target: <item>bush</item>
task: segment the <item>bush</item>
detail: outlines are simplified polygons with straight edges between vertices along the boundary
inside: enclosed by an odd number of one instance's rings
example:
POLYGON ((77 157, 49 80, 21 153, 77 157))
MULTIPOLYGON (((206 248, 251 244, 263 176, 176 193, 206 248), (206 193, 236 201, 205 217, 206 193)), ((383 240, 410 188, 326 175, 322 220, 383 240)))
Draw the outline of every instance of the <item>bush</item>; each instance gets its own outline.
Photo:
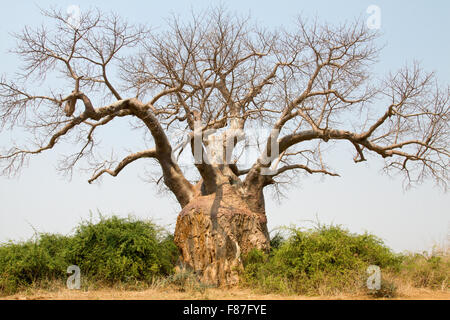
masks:
POLYGON ((8 243, 0 246, 0 293, 9 294, 13 293, 21 287, 25 287, 40 280, 44 279, 49 280, 64 277, 68 265, 65 259, 70 238, 58 235, 42 234, 35 239, 21 243, 8 243))
POLYGON ((172 236, 151 222, 140 221, 130 218, 122 219, 114 216, 108 219, 101 217, 99 223, 83 222, 77 227, 74 235, 70 236, 43 234, 36 235, 34 239, 20 243, 8 243, 0 245, 0 293, 9 294, 38 283, 43 283, 54 280, 65 282, 68 276, 66 272, 68 265, 78 265, 81 270, 82 279, 110 283, 118 282, 149 281, 154 277, 165 276, 173 273, 175 263, 178 257, 178 250, 173 241, 172 236))
POLYGON ((448 253, 440 251, 429 254, 425 252, 421 254, 407 254, 404 259, 400 275, 405 281, 410 283, 415 287, 427 288, 445 290, 449 290, 450 260, 448 253))
POLYGON ((345 291, 355 291, 355 289, 362 289, 365 284, 366 270, 369 265, 378 265, 381 269, 399 270, 402 258, 390 251, 380 239, 370 234, 356 235, 338 226, 320 226, 313 229, 303 231, 297 228, 290 228, 288 237, 283 241, 277 240, 278 248, 273 249, 269 255, 252 251, 244 260, 244 282, 249 285, 257 287, 267 292, 277 291, 286 293, 309 294, 332 294, 345 291))
POLYGON ((101 219, 99 223, 84 222, 77 229, 73 238, 69 256, 69 262, 79 266, 83 273, 92 279, 104 281, 111 283, 116 282, 126 282, 140 280, 150 280, 156 276, 163 276, 171 274, 178 255, 178 251, 170 236, 166 234, 152 223, 127 219, 121 219, 116 216, 109 219, 101 219))

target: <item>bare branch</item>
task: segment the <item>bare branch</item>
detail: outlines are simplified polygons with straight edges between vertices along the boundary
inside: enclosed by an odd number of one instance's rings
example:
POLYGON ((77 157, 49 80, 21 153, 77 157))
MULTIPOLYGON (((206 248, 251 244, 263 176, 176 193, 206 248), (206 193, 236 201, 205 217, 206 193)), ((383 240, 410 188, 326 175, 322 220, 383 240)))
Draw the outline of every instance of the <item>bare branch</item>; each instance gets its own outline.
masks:
POLYGON ((157 156, 156 149, 152 149, 143 151, 135 153, 134 153, 128 156, 121 161, 114 170, 107 169, 103 169, 99 171, 94 173, 94 175, 87 182, 91 183, 100 177, 102 174, 107 173, 114 177, 118 175, 122 170, 124 168, 129 164, 139 159, 144 158, 157 158, 157 156))
POLYGON ((304 165, 298 164, 294 164, 296 165, 292 165, 284 166, 277 170, 275 174, 269 176, 273 177, 281 174, 289 170, 301 169, 304 170, 310 174, 316 173, 320 173, 332 176, 340 176, 339 174, 330 172, 326 170, 322 169, 316 170, 318 169, 312 169, 304 165))

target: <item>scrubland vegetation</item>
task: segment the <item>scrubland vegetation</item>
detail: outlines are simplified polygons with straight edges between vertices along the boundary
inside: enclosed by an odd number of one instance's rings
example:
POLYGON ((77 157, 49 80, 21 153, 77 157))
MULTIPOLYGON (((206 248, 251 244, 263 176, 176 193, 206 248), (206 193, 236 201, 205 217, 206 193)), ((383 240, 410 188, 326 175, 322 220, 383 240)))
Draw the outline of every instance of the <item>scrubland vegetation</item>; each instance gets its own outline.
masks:
MULTIPOLYGON (((448 292, 450 268, 449 252, 444 248, 422 253, 395 253, 384 244, 382 240, 371 234, 353 234, 340 226, 327 226, 319 225, 310 229, 295 227, 284 228, 272 236, 270 254, 254 250, 243 258, 240 288, 266 294, 270 293, 287 295, 328 296, 363 294, 370 297, 393 298, 398 295, 399 289, 424 288, 448 292), (378 265, 381 269, 382 278, 380 290, 369 290, 366 285, 368 265, 378 265)), ((78 265, 82 274, 80 290, 88 291, 106 287, 124 290, 141 290, 151 288, 168 288, 184 292, 188 291, 203 292, 211 286, 199 282, 192 272, 176 270, 178 252, 170 233, 150 221, 140 221, 133 218, 101 217, 96 221, 82 221, 72 234, 66 236, 53 234, 37 234, 31 239, 22 243, 10 242, 0 244, 0 295, 6 296, 20 292, 39 289, 52 291, 64 288, 68 277, 67 266, 78 265)))

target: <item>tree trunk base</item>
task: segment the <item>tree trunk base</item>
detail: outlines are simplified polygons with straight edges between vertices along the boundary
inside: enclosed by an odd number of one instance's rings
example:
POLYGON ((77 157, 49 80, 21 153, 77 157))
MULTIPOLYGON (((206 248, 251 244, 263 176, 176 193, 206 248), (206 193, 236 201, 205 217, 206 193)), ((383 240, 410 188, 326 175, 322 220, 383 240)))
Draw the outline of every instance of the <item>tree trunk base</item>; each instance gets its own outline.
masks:
POLYGON ((244 201, 235 191, 231 185, 226 184, 219 187, 215 194, 197 197, 184 207, 177 219, 174 239, 181 253, 180 268, 194 271, 202 283, 221 286, 238 284, 239 279, 239 271, 243 268, 241 257, 254 248, 268 252, 270 246, 265 214, 252 212, 244 201))

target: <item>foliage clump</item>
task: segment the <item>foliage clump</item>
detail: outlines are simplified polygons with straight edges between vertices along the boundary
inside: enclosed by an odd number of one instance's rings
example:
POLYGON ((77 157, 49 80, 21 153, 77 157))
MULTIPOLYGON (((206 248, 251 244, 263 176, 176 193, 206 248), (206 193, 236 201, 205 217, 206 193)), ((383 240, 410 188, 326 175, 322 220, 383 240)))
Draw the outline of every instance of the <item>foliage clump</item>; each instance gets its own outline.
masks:
POLYGON ((353 234, 339 226, 319 226, 312 229, 304 230, 297 228, 289 228, 287 237, 280 241, 280 235, 274 236, 276 245, 268 255, 256 250, 251 251, 244 260, 245 269, 243 279, 244 283, 261 289, 267 292, 277 292, 303 294, 332 294, 355 291, 364 288, 367 277, 366 270, 369 265, 376 265, 385 270, 399 270, 403 258, 399 255, 393 253, 389 248, 385 246, 382 240, 373 235, 367 233, 359 235, 353 234))
POLYGON ((95 224, 88 222, 81 224, 77 229, 73 238, 69 253, 71 263, 79 266, 84 273, 93 279, 111 282, 137 280, 150 280, 157 275, 168 275, 172 273, 174 264, 178 256, 178 251, 170 236, 152 223, 148 222, 113 217, 109 219, 103 219, 95 224))
POLYGON ((67 270, 68 266, 75 265, 80 266, 82 280, 111 284, 124 283, 132 283, 138 281, 151 281, 156 277, 168 276, 174 272, 174 266, 178 256, 178 252, 171 235, 150 221, 139 221, 132 218, 121 218, 114 216, 110 218, 101 217, 99 222, 84 221, 77 227, 74 234, 69 236, 45 234, 38 234, 31 240, 20 243, 8 243, 0 245, 0 293, 11 294, 18 290, 32 286, 41 286, 52 281, 65 283, 68 277, 67 270))

